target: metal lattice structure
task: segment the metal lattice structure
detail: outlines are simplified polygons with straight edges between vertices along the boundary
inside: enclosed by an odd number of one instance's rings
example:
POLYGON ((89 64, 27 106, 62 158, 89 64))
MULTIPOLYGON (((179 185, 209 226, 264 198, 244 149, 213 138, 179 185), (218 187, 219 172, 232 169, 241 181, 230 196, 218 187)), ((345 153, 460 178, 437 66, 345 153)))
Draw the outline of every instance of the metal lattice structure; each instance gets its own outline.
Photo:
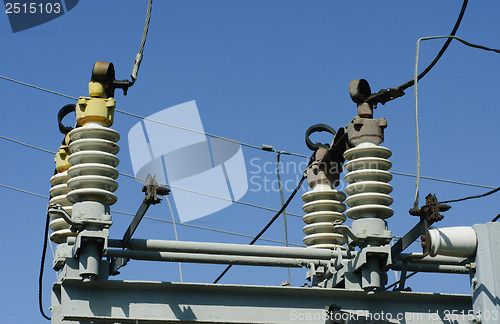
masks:
POLYGON ((159 202, 157 195, 166 195, 169 191, 157 185, 151 177, 144 189, 146 197, 123 239, 110 239, 108 232, 111 221, 109 206, 116 202, 117 170, 118 133, 110 129, 115 103, 113 97, 114 71, 111 64, 98 62, 94 68, 89 97, 80 98, 76 106, 77 127, 70 131, 56 158, 58 172, 51 180, 52 185, 49 215, 53 218, 51 239, 58 244, 53 268, 61 271, 52 291, 52 323, 59 323, 195 323, 461 323, 499 323, 500 259, 497 252, 500 247, 500 224, 494 223, 439 230, 428 228, 432 223, 439 220, 440 206, 431 200, 423 207, 413 212, 421 218, 419 224, 391 248, 390 243, 392 236, 386 220, 393 215, 390 180, 390 150, 381 146, 387 122, 384 118, 374 119, 368 83, 358 79, 350 85, 351 96, 358 106, 358 115, 347 126, 336 131, 323 125, 316 125, 307 132, 306 139, 314 131, 328 131, 336 136, 331 144, 307 144, 315 152, 306 172, 311 190, 304 195, 305 248, 132 239, 132 234, 150 205, 159 202), (306 268, 311 287, 281 287, 110 280, 111 276, 131 259, 140 260, 306 268), (391 270, 470 274, 472 295, 433 294, 404 291, 404 276, 395 292, 386 290, 387 271, 391 270), (424 235, 423 253, 401 253, 404 249, 420 235, 424 235), (348 172, 346 176, 348 196, 335 189, 343 166, 348 172), (346 216, 354 220, 351 226, 344 225, 346 216))

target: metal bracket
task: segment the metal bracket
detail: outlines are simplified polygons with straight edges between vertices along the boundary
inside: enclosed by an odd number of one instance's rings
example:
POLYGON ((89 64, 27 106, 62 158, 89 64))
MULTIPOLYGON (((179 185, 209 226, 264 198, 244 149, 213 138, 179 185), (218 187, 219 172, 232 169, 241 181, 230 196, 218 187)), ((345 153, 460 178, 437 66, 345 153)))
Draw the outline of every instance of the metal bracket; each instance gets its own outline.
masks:
POLYGON ((109 98, 114 97, 114 92, 117 87, 123 90, 125 97, 127 94, 128 88, 134 85, 135 81, 121 80, 115 80, 115 71, 113 63, 107 62, 103 62, 97 61, 94 65, 92 71, 91 81, 99 82, 103 84, 105 88, 106 96, 109 98))
POLYGON ((54 214, 58 215, 66 221, 70 226, 71 231, 75 232, 79 230, 83 227, 88 224, 93 225, 103 225, 104 227, 108 227, 112 225, 112 221, 105 221, 93 220, 89 221, 83 220, 77 220, 67 213, 61 205, 57 204, 48 204, 48 210, 49 214, 54 214))
MULTIPOLYGON (((451 206, 439 203, 435 194, 428 194, 426 197, 426 204, 420 208, 414 208, 410 209, 409 213, 414 216, 419 216, 420 220, 413 228, 394 244, 391 250, 392 256, 396 257, 417 239, 423 235, 424 241, 427 235, 427 231, 430 226, 436 222, 441 220, 445 217, 438 213, 448 211, 451 207, 451 206)), ((425 250, 423 255, 427 255, 429 247, 423 242, 422 247, 425 250)))
POLYGON ((344 161, 343 153, 347 150, 347 134, 344 128, 340 128, 336 133, 330 126, 323 124, 312 125, 306 132, 306 136, 305 137, 307 146, 316 153, 313 154, 312 160, 307 170, 307 176, 309 185, 312 187, 315 182, 325 180, 325 177, 335 188, 339 183, 339 176, 342 171, 342 164, 344 161), (318 143, 313 144, 309 137, 312 134, 316 132, 322 132, 324 131, 334 135, 331 145, 318 143))
MULTIPOLYGON (((125 249, 142 219, 150 206, 160 203, 162 199, 158 195, 166 196, 170 193, 170 189, 163 187, 159 186, 154 176, 152 177, 149 173, 146 180, 146 185, 142 188, 142 192, 145 192, 145 196, 142 203, 133 219, 131 223, 124 234, 122 240, 122 248, 125 249)), ((128 258, 113 258, 110 262, 110 275, 115 275, 119 274, 118 269, 126 265, 129 260, 128 258)))
POLYGON ((353 232, 351 227, 344 225, 335 225, 334 228, 349 238, 349 241, 348 245, 354 248, 356 246, 361 246, 367 241, 374 239, 378 240, 383 239, 388 243, 391 239, 390 232, 386 231, 380 235, 365 235, 367 234, 360 235, 353 232))

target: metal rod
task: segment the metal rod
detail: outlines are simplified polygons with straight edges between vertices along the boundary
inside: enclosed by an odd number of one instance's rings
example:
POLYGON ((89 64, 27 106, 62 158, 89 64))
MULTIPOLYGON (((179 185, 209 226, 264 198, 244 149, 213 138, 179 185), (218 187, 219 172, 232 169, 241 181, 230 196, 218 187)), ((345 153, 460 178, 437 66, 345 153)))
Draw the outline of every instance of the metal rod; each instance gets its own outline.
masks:
POLYGON ((125 246, 127 245, 138 226, 150 206, 150 202, 148 202, 144 200, 138 210, 131 223, 124 234, 122 239, 124 243, 122 244, 125 246))
MULTIPOLYGON (((154 240, 136 239, 131 239, 128 245, 125 247, 131 250, 154 251, 213 254, 224 255, 253 256, 287 258, 307 259, 330 260, 336 258, 337 254, 333 251, 326 249, 317 249, 293 247, 264 246, 201 242, 179 241, 154 240)), ((119 248, 123 248, 121 240, 113 239, 108 240, 109 247, 119 248)), ((343 258, 352 258, 356 252, 342 251, 343 258)))
POLYGON ((313 260, 271 257, 257 257, 251 256, 229 255, 200 254, 192 253, 161 252, 145 251, 119 250, 109 249, 106 254, 107 257, 118 258, 127 258, 139 260, 178 262, 203 263, 218 264, 250 265, 257 266, 286 267, 294 267, 299 268, 312 263, 317 266, 326 265, 328 262, 324 260, 313 260))
POLYGON ((399 261, 389 266, 390 269, 399 271, 404 268, 409 271, 427 272, 446 273, 469 274, 469 269, 465 266, 453 265, 431 264, 410 263, 406 264, 400 261, 399 261))
POLYGON ((453 265, 463 265, 468 260, 465 258, 456 257, 442 256, 438 256, 432 257, 428 256, 421 258, 419 257, 423 254, 417 253, 402 253, 397 256, 398 260, 404 261, 406 260, 410 262, 422 264, 430 264, 453 265))

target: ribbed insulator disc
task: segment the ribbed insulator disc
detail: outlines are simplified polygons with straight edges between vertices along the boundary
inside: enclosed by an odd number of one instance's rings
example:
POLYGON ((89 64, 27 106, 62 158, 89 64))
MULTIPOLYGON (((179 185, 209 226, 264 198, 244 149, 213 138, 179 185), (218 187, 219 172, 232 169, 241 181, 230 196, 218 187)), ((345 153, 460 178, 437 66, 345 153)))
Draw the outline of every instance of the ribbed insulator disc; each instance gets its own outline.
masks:
POLYGON ((91 163, 95 163, 109 165, 115 167, 119 164, 119 159, 114 155, 110 153, 103 152, 97 151, 82 151, 71 154, 68 159, 69 163, 73 166, 74 165, 91 163))
POLYGON ((345 175, 345 181, 350 184, 346 188, 346 192, 351 196, 346 199, 346 203, 350 208, 344 214, 351 219, 368 218, 379 218, 384 219, 393 216, 393 211, 389 206, 393 203, 393 199, 388 195, 392 190, 392 186, 387 183, 392 179, 392 174, 388 171, 393 164, 386 159, 392 155, 389 149, 370 143, 362 143, 357 146, 348 150, 344 153, 344 157, 351 161, 345 162, 345 169, 350 172, 345 175))
POLYGON ((117 154, 119 151, 119 146, 115 143, 111 141, 97 138, 90 138, 86 139, 80 139, 70 143, 69 148, 70 152, 73 153, 83 151, 98 151, 105 152, 113 154, 117 154))
MULTIPOLYGON (((51 204, 60 204, 69 215, 72 215, 72 203, 68 201, 66 196, 70 189, 67 184, 69 177, 67 170, 66 172, 58 173, 51 177, 50 181, 53 187, 49 190, 51 198, 49 202, 51 204)), ((62 218, 56 214, 49 213, 49 215, 52 219, 49 225, 50 229, 55 232, 50 234, 50 240, 53 242, 58 244, 66 242, 68 236, 77 236, 77 233, 70 230, 70 225, 62 218)))
POLYGON ((59 173, 56 174, 51 177, 50 180, 51 185, 54 186, 61 184, 66 183, 69 178, 68 172, 66 170, 65 172, 59 173))
POLYGON ((86 188, 82 189, 71 190, 67 195, 67 199, 74 204, 78 202, 90 201, 99 202, 108 205, 112 205, 117 202, 117 197, 112 193, 106 190, 94 188, 86 188))
POLYGON ((345 190, 347 194, 352 196, 357 193, 370 192, 387 194, 391 193, 393 189, 391 185, 387 183, 375 181, 362 181, 364 182, 359 182, 348 185, 345 190))
POLYGON ((111 166, 103 164, 95 163, 87 163, 85 164, 81 164, 73 166, 68 170, 68 173, 71 178, 77 177, 78 176, 95 175, 108 177, 113 179, 117 179, 119 174, 118 170, 111 166))
POLYGON ((67 171, 71 178, 67 183, 70 191, 67 195, 67 199, 73 203, 89 201, 98 202, 108 205, 112 205, 117 201, 117 197, 112 193, 118 188, 118 184, 115 180, 118 176, 118 172, 115 168, 119 163, 119 159, 114 155, 118 153, 119 148, 116 143, 120 138, 119 134, 115 130, 95 124, 90 124, 74 129, 69 134, 71 141, 69 148, 71 154, 68 160, 72 167, 67 171))
POLYGON ((62 183, 64 184, 59 184, 52 187, 49 191, 50 196, 53 197, 59 196, 62 195, 66 195, 69 191, 69 189, 66 183, 62 183))
POLYGON ((306 236, 302 241, 310 247, 319 248, 336 249, 346 242, 344 235, 334 228, 334 224, 342 224, 346 219, 342 212, 344 212, 346 207, 342 202, 345 198, 345 194, 333 189, 328 184, 318 184, 312 190, 305 193, 301 198, 307 203, 302 207, 306 215, 303 216, 303 220, 307 225, 302 229, 306 236))
POLYGON ((118 182, 110 178, 104 176, 87 175, 83 176, 79 176, 68 180, 67 186, 72 190, 84 188, 94 188, 103 189, 112 192, 116 191, 118 187, 118 182))
POLYGON ((69 133, 69 137, 70 137, 72 141, 81 140, 79 139, 96 138, 111 141, 116 143, 120 138, 119 133, 113 129, 95 124, 87 125, 83 127, 79 127, 74 129, 69 133))

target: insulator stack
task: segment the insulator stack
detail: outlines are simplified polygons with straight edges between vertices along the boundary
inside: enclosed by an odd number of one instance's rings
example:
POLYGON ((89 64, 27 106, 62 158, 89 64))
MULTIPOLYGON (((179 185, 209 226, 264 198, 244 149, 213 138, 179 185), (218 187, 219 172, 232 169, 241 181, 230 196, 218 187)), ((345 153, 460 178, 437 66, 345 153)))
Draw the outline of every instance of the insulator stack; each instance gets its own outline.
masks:
POLYGON ((316 248, 324 248, 328 249, 345 248, 340 245, 346 244, 346 239, 343 234, 334 229, 334 226, 342 224, 346 218, 343 213, 347 207, 342 202, 347 198, 345 194, 332 188, 328 181, 316 183, 311 191, 306 192, 302 197, 303 201, 307 203, 303 206, 303 210, 307 214, 302 218, 307 225, 303 228, 303 232, 307 235, 302 241, 309 247, 316 248))
MULTIPOLYGON (((70 155, 67 144, 69 138, 66 136, 64 143, 59 148, 55 156, 56 170, 56 174, 51 177, 50 182, 52 186, 50 190, 50 199, 49 204, 56 204, 61 205, 66 212, 70 215, 72 215, 72 208, 73 204, 67 198, 67 194, 69 191, 67 184, 69 178, 67 170, 71 167, 68 161, 70 155)), ((70 230, 70 226, 59 214, 49 213, 49 215, 52 219, 48 227, 54 232, 50 234, 50 240, 55 243, 60 244, 66 242, 68 237, 77 235, 77 233, 70 230)))
POLYGON ((119 139, 119 135, 116 131, 98 123, 89 123, 81 127, 76 128, 69 133, 71 141, 69 147, 71 153, 69 161, 72 166, 68 171, 69 179, 67 183, 70 191, 68 195, 68 200, 74 203, 89 201, 99 202, 108 206, 114 204, 117 200, 116 196, 113 192, 118 188, 118 184, 115 180, 118 176, 118 172, 115 167, 119 164, 119 159, 115 156, 120 149, 116 143, 119 139))
MULTIPOLYGON (((50 180, 52 186, 50 190, 50 194, 51 198, 49 204, 58 204, 62 206, 66 212, 70 215, 72 214, 72 203, 68 201, 66 196, 69 190, 67 183, 69 177, 67 171, 55 174, 50 180)), ((70 225, 62 218, 58 215, 50 213, 52 220, 49 225, 53 233, 50 234, 50 240, 55 243, 65 243, 69 236, 76 236, 77 233, 70 230, 70 225)))
POLYGON ((363 142, 345 152, 344 156, 348 161, 344 166, 348 172, 345 177, 345 181, 350 184, 344 189, 349 196, 346 200, 346 203, 350 208, 345 212, 346 216, 354 220, 362 218, 374 218, 385 219, 393 216, 393 210, 389 206, 392 204, 393 200, 388 194, 392 192, 392 187, 388 182, 392 179, 392 175, 388 171, 392 165, 388 159, 391 155, 391 151, 387 148, 368 142, 363 142))

